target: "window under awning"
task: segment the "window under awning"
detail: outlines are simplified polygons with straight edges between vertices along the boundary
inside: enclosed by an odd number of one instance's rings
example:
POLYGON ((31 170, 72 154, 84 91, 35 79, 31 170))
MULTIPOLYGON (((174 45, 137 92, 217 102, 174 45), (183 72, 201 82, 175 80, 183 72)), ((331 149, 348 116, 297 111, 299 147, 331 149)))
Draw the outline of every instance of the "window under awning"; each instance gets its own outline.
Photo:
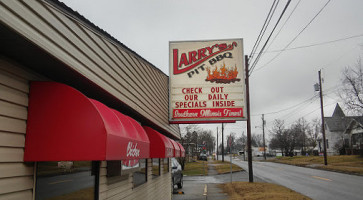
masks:
POLYGON ((146 126, 143 126, 143 127, 147 134, 150 141, 150 158, 166 158, 173 157, 174 155, 174 149, 173 145, 169 139, 165 136, 151 128, 146 126))
POLYGON ((93 160, 115 160, 130 159, 149 158, 150 143, 148 137, 142 127, 135 120, 116 111, 95 100, 88 98, 80 92, 69 86, 60 83, 52 82, 31 82, 29 98, 28 117, 25 146, 24 161, 58 161, 65 160, 70 161, 93 160))

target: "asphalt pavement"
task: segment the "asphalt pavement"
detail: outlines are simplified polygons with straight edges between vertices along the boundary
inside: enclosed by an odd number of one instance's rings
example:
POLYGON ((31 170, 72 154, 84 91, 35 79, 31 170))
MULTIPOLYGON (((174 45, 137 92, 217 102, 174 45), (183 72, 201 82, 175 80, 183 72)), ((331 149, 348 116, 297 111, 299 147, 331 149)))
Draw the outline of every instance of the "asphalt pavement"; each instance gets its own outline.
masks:
MULTIPOLYGON (((253 162, 253 171, 254 177, 257 177, 265 182, 275 183, 284 186, 311 198, 315 200, 333 200, 337 199, 358 200, 363 200, 363 176, 351 175, 340 173, 295 166, 269 162, 253 162)), ((238 158, 234 158, 232 162, 246 170, 248 170, 248 162, 238 158)))

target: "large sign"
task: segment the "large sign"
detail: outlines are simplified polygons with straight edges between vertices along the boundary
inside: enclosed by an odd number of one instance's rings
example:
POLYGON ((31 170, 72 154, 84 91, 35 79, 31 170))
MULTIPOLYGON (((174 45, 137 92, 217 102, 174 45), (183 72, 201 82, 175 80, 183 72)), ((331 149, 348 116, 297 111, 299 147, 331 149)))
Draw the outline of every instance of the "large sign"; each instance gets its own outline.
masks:
POLYGON ((216 122, 225 121, 246 120, 245 107, 245 80, 243 43, 242 39, 234 39, 230 40, 198 41, 169 42, 170 73, 169 84, 169 119, 170 123, 191 123, 216 122))

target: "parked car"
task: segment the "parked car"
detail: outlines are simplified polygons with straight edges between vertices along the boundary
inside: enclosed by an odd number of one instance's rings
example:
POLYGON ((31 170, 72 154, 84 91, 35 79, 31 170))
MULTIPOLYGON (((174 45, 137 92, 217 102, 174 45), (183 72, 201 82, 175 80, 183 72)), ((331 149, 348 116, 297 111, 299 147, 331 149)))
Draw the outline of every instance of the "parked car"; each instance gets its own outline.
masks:
POLYGON ((199 157, 199 160, 203 160, 207 161, 207 155, 203 153, 201 153, 199 157))
POLYGON ((174 188, 175 185, 177 185, 179 189, 183 187, 183 177, 182 168, 178 161, 174 158, 171 158, 172 172, 172 187, 174 188))

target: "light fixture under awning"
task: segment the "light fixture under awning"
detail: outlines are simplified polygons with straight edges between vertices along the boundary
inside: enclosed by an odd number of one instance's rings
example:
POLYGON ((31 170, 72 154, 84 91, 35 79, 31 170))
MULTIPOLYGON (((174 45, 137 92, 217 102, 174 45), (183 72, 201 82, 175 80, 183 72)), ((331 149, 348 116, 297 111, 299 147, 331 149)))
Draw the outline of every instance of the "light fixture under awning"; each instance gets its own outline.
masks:
POLYGON ((69 161, 84 160, 115 160, 130 159, 149 158, 150 143, 145 131, 139 131, 143 128, 136 121, 114 110, 95 100, 88 98, 74 88, 60 83, 52 82, 32 82, 30 88, 27 129, 26 136, 24 157, 24 161, 60 161, 65 160, 69 161))
POLYGON ((150 141, 150 158, 167 158, 172 157, 174 156, 173 152, 174 148, 173 145, 169 139, 165 136, 151 128, 146 126, 143 126, 143 127, 147 134, 150 141))

